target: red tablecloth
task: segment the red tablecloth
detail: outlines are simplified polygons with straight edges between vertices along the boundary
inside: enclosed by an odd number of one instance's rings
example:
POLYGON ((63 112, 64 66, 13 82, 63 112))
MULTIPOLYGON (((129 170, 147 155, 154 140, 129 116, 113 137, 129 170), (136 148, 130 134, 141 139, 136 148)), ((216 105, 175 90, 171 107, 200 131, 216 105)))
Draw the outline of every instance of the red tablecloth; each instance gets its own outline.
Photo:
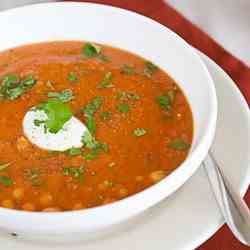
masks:
MULTIPOLYGON (((119 7, 131 10, 152 18, 171 29, 182 37, 190 44, 202 51, 212 59, 226 71, 236 83, 250 106, 250 68, 248 67, 242 62, 233 56, 202 31, 186 19, 162 0, 91 0, 89 1, 80 1, 83 2, 92 2, 105 4, 119 7)), ((249 249, 249 248, 239 243, 234 237, 226 226, 223 226, 214 236, 197 249, 204 250, 240 250, 249 249)), ((245 197, 249 205, 250 203, 250 189, 245 197)))

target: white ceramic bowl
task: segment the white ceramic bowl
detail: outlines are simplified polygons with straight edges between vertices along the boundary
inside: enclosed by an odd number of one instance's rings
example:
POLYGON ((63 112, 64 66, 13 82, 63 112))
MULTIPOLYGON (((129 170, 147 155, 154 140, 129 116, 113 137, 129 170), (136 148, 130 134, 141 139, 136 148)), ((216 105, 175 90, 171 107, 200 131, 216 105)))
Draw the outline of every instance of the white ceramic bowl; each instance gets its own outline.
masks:
POLYGON ((78 211, 57 213, 39 213, 11 210, 0 208, 0 227, 9 232, 15 232, 20 234, 38 236, 61 236, 65 239, 67 235, 82 236, 86 233, 95 232, 109 226, 123 221, 138 214, 162 200, 179 188, 197 169, 207 153, 213 139, 216 125, 217 109, 217 101, 213 82, 205 66, 192 48, 177 35, 165 27, 150 19, 134 13, 117 8, 94 4, 68 3, 56 3, 35 5, 14 9, 0 13, 0 50, 26 44, 44 41, 63 40, 87 40, 110 45, 128 50, 152 61, 166 71, 175 79, 186 95, 192 108, 194 120, 194 137, 191 151, 184 163, 162 181, 144 191, 123 200, 105 206, 78 211))

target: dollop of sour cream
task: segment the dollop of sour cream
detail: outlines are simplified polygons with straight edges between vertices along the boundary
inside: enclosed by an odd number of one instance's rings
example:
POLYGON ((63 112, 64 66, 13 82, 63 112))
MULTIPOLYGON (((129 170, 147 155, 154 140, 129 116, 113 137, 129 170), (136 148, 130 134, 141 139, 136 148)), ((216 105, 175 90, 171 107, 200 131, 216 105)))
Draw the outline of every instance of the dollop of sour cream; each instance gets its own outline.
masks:
POLYGON ((36 124, 36 120, 42 121, 47 119, 47 116, 45 112, 41 110, 32 110, 32 109, 26 113, 23 120, 23 129, 25 136, 29 139, 31 143, 43 149, 54 151, 64 151, 69 149, 73 147, 78 148, 83 146, 81 139, 83 134, 87 131, 86 127, 80 120, 73 116, 70 120, 66 122, 61 130, 56 133, 50 133, 47 129, 47 132, 45 126, 42 122, 40 125, 36 124))

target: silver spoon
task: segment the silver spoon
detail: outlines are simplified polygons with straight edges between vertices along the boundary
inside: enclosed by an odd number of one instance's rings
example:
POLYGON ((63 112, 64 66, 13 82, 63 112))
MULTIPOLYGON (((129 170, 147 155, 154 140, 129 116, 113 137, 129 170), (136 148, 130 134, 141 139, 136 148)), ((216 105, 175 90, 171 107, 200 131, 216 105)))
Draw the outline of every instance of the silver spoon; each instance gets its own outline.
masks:
POLYGON ((226 222, 229 227, 237 239, 246 245, 250 246, 250 211, 247 206, 243 199, 234 191, 231 185, 227 180, 211 152, 210 152, 206 158, 203 162, 203 167, 204 165, 206 171, 212 188, 218 204, 226 222))

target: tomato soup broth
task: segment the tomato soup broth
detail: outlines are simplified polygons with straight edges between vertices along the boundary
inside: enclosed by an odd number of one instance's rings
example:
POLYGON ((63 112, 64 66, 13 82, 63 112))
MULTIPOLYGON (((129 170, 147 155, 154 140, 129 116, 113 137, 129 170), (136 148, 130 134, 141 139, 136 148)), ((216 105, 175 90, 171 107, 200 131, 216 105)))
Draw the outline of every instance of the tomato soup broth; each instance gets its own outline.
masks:
POLYGON ((180 165, 186 158, 192 141, 193 131, 193 122, 191 109, 183 93, 173 79, 165 72, 151 62, 129 52, 107 46, 75 41, 53 42, 29 45, 8 50, 0 53, 0 196, 0 207, 32 211, 62 211, 84 209, 114 202, 139 192, 163 179, 180 165), (88 128, 88 134, 81 135, 83 143, 82 148, 71 148, 63 152, 44 150, 31 143, 23 132, 23 120, 26 112, 35 107, 42 108, 46 106, 50 122, 36 121, 36 126, 44 126, 45 133, 49 131, 55 133, 64 126, 61 117, 66 108, 88 128), (53 99, 54 105, 60 105, 60 114, 56 114, 50 108, 53 99))

